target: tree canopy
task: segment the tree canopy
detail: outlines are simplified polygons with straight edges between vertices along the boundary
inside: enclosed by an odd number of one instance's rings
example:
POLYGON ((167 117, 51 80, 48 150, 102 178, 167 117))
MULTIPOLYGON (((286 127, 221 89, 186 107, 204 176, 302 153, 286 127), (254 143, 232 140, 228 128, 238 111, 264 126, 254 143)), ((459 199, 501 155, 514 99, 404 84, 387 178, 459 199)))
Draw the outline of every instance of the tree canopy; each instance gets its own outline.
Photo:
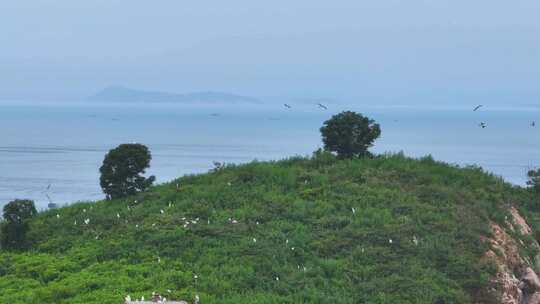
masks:
POLYGON ((100 178, 100 184, 108 199, 113 199, 130 195, 142 191, 151 186, 155 179, 154 175, 146 178, 142 175, 145 171, 150 166, 151 156, 149 149, 145 146, 141 144, 122 144, 106 153, 102 166, 100 168, 101 177, 100 178))
POLYGON ((381 132, 379 124, 375 123, 372 119, 365 117, 361 114, 350 111, 345 111, 334 116, 330 119, 324 122, 324 125, 320 129, 325 149, 337 153, 338 157, 343 158, 361 157, 370 155, 368 149, 372 146, 374 141, 380 136, 381 132))
POLYGON ((0 243, 2 248, 21 249, 26 248, 26 234, 28 230, 28 226, 27 222, 30 218, 34 217, 37 213, 34 202, 30 200, 14 200, 5 205, 3 209, 3 217, 5 221, 2 223, 0 243))

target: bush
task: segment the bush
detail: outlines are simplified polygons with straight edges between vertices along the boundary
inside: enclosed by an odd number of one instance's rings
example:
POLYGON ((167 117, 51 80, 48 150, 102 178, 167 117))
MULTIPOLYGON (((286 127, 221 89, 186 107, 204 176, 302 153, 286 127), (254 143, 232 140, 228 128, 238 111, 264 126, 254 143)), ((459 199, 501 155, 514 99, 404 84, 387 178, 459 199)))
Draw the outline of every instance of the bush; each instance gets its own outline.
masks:
POLYGON ((19 249, 23 249, 27 247, 26 234, 28 230, 28 220, 36 215, 37 213, 34 202, 30 200, 14 200, 4 206, 3 211, 4 222, 2 222, 0 243, 2 248, 19 249))
POLYGON ((100 178, 100 184, 108 199, 113 199, 135 194, 142 191, 151 186, 155 179, 154 175, 146 178, 140 174, 145 174, 145 169, 149 168, 151 155, 147 147, 141 144, 123 144, 109 151, 104 158, 103 164, 100 168, 101 177, 100 178))
POLYGON ((360 114, 350 111, 346 111, 339 114, 335 115, 329 120, 325 121, 323 127, 320 128, 325 149, 329 151, 336 152, 339 158, 348 158, 369 156, 368 148, 372 146, 375 139, 379 137, 381 133, 380 126, 370 119, 360 114))

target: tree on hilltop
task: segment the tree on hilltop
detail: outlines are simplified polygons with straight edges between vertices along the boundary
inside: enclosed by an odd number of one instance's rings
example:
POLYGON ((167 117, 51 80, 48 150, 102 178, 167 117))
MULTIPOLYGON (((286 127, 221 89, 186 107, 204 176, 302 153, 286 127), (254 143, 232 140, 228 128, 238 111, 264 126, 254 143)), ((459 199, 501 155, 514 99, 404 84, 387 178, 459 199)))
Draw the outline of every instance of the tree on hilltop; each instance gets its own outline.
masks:
POLYGON ((368 150, 372 146, 374 141, 379 137, 381 133, 380 126, 371 119, 355 112, 349 111, 345 111, 334 116, 330 119, 324 122, 324 125, 320 129, 325 150, 337 153, 339 158, 344 158, 363 157, 371 155, 368 150))
POLYGON ((101 177, 100 178, 100 184, 108 199, 114 199, 127 196, 132 195, 145 190, 155 181, 154 175, 146 178, 142 175, 145 171, 150 166, 151 156, 150 152, 147 147, 141 144, 122 144, 106 153, 102 166, 100 168, 101 177))

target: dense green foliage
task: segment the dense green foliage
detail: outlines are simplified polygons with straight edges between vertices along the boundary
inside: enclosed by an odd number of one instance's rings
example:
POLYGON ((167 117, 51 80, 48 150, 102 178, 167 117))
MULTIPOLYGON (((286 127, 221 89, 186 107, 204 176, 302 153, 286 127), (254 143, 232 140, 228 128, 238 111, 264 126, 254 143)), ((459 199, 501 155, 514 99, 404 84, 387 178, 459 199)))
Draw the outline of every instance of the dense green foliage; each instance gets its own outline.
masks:
POLYGON ((490 234, 489 221, 504 222, 508 202, 518 202, 528 194, 475 167, 459 168, 436 162, 429 157, 415 160, 399 155, 389 155, 340 161, 329 153, 319 152, 312 158, 297 157, 281 161, 221 167, 208 174, 186 176, 167 184, 153 186, 146 192, 122 199, 92 203, 81 203, 40 214, 32 220, 28 237, 33 242, 33 250, 23 253, 0 253, 0 303, 120 303, 125 296, 149 298, 152 291, 176 298, 191 300, 198 293, 202 303, 474 303, 489 303, 496 300, 480 293, 494 272, 493 266, 480 261, 486 248, 479 238, 490 234))
POLYGON ((9 249, 23 249, 27 247, 26 235, 28 230, 28 221, 37 214, 34 202, 30 200, 14 200, 5 205, 3 209, 3 221, 0 226, 0 248, 9 249))
POLYGON ((370 119, 360 114, 350 111, 345 111, 334 116, 330 119, 324 122, 324 125, 320 129, 325 149, 337 153, 338 157, 343 158, 361 157, 369 155, 368 149, 372 146, 374 141, 379 137, 381 133, 380 126, 370 119))
POLYGON ((140 174, 145 174, 145 170, 150 166, 151 155, 147 147, 141 144, 123 144, 108 152, 105 157, 102 165, 100 168, 100 184, 104 192, 109 199, 119 198, 135 194, 142 191, 151 186, 155 179, 154 175, 146 178, 140 174))

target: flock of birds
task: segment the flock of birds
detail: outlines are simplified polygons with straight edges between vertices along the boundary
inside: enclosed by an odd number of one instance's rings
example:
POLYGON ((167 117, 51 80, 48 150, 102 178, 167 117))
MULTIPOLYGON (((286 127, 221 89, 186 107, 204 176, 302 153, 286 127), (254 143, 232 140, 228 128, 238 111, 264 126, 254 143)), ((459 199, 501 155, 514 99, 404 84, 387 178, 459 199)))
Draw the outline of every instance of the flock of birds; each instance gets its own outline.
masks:
MULTIPOLYGON (((480 127, 483 129, 487 127, 487 123, 485 122, 480 122, 479 124, 479 128, 480 127)), ((475 112, 479 110, 479 109, 483 107, 483 105, 480 105, 476 106, 473 110, 473 112, 475 112)), ((530 124, 531 127, 535 127, 536 126, 536 122, 534 121, 533 120, 530 124)))
MULTIPOLYGON (((188 228, 192 225, 198 224, 200 218, 188 219, 182 216, 183 227, 188 228)), ((152 301, 159 303, 166 303, 168 299, 158 294, 154 293, 152 295, 152 301)), ((52 201, 48 193, 52 186, 49 184, 44 192, 49 202, 49 207, 52 208, 56 206, 52 201)), ((144 302, 144 297, 132 301, 129 295, 125 297, 126 302, 133 303, 144 302)), ((232 218, 228 218, 228 223, 234 225, 239 224, 238 220, 232 218)), ((86 226, 90 225, 90 217, 85 217, 82 223, 86 226)), ((411 242, 415 245, 418 245, 419 239, 414 235, 411 242)), ((289 240, 286 238, 285 244, 290 250, 294 251, 295 247, 289 246, 289 240)), ((323 110, 327 110, 328 107, 320 103, 315 104, 323 110)), ((482 128, 486 128, 488 123, 480 121, 479 126, 482 128)), ((478 105, 472 110, 475 112, 482 108, 484 105, 478 105)), ((307 267, 298 265, 297 266, 299 270, 307 271, 307 267)), ((197 294, 193 303, 199 303, 199 297, 197 294)), ((288 109, 293 107, 285 102, 284 107, 288 109)), ((353 215, 355 215, 357 211, 353 206, 351 209, 353 215)), ((253 243, 257 243, 257 238, 253 237, 251 239, 253 243)), ((161 209, 159 210, 161 215, 165 214, 165 210, 161 209)), ((134 228, 138 229, 142 226, 136 223, 134 228)), ((387 240, 389 244, 393 244, 393 240, 391 238, 387 240)), ((536 123, 532 121, 530 126, 535 127, 536 123)), ((116 216, 119 220, 121 217, 120 213, 117 213, 116 216)), ((281 279, 277 275, 274 280, 278 281, 281 279)), ((173 204, 171 201, 168 206, 173 208, 173 204)), ((161 263, 160 257, 157 257, 157 262, 161 263)), ((156 227, 157 223, 153 223, 151 227, 156 227)), ((73 225, 78 225, 77 220, 75 220, 73 225)), ((129 205, 127 207, 128 211, 132 211, 129 205)), ((101 234, 96 234, 96 238, 97 240, 101 234)), ((83 213, 86 214, 87 210, 83 208, 83 213)), ((60 214, 56 214, 56 218, 60 218, 60 214)), ((194 275, 194 279, 198 279, 198 275, 194 275)), ((206 220, 209 225, 211 220, 206 220)), ((219 114, 212 114, 213 116, 217 116, 219 114)), ((231 187, 231 182, 227 184, 231 187)), ((361 252, 364 252, 364 248, 362 248, 361 252)), ((137 204, 136 199, 133 203, 137 204)), ((127 218, 124 222, 128 223, 127 218)), ((255 224, 259 225, 258 220, 255 224)))
MULTIPOLYGON (((200 218, 189 219, 185 217, 178 217, 180 224, 173 224, 178 227, 181 226, 186 229, 190 229, 190 227, 199 224, 200 218)), ((157 303, 183 303, 185 302, 172 301, 156 293, 152 293, 152 302, 157 303)), ((86 208, 82 209, 82 213, 80 214, 84 220, 80 225, 84 227, 90 227, 91 220, 88 216, 89 210, 94 209, 91 205, 88 210, 86 208)), ((171 201, 169 201, 167 208, 159 209, 158 216, 164 216, 169 213, 167 209, 175 207, 175 204, 171 201)), ((126 303, 147 303, 144 297, 132 300, 128 294, 125 298, 126 303)), ((285 248, 290 251, 294 251, 297 249, 287 237, 284 241, 285 248)), ((135 200, 132 202, 128 202, 126 207, 128 212, 130 212, 139 205, 139 201, 135 200)), ((242 223, 238 220, 230 216, 226 221, 227 224, 235 226, 242 223)), ((115 214, 118 221, 124 219, 125 224, 129 224, 128 218, 118 212, 115 214)), ((298 271, 308 272, 308 268, 304 265, 297 264, 298 271)), ((100 239, 101 233, 96 230, 91 228, 90 231, 94 233, 96 240, 100 239)), ((411 240, 414 245, 418 247, 419 240, 415 234, 411 240)), ((353 217, 357 215, 357 210, 355 207, 351 207, 350 211, 353 217)), ((134 226, 136 230, 142 229, 142 224, 136 223, 134 226)), ((257 243, 258 241, 257 237, 251 236, 251 243, 257 243)), ((394 243, 394 240, 390 237, 387 242, 391 247, 394 243)), ((199 297, 197 294, 193 303, 199 303, 199 297)), ((158 264, 163 262, 158 255, 156 261, 158 264)), ((194 281, 199 279, 198 274, 193 274, 194 281)), ((275 281, 280 281, 280 276, 276 275, 274 278, 275 281)), ((156 222, 151 224, 152 229, 158 226, 156 222)), ((59 213, 57 213, 55 218, 60 219, 61 217, 59 213)), ((74 224, 76 226, 80 224, 75 219, 74 224)), ((260 221, 255 221, 255 225, 260 225, 260 221)), ((364 253, 365 251, 364 247, 362 247, 360 252, 364 253)), ((180 187, 179 184, 176 184, 177 191, 180 187)), ((210 219, 208 219, 206 224, 210 225, 210 219)), ((228 182, 227 185, 232 187, 232 183, 228 182)), ((168 294, 171 295, 171 291, 167 290, 168 294)))
MULTIPOLYGON (((328 107, 320 103, 316 103, 317 106, 322 109, 327 110, 328 108, 328 107)), ((286 103, 284 103, 284 107, 289 108, 287 109, 291 109, 292 107, 292 106, 286 103)))

